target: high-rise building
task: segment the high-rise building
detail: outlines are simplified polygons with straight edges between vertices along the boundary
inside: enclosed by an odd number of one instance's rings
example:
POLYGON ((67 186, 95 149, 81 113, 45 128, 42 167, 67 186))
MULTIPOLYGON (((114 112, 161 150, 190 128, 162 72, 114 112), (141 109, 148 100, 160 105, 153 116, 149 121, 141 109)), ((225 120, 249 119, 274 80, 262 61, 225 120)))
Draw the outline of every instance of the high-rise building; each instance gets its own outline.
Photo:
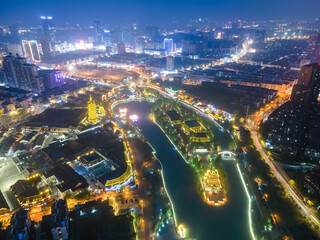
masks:
POLYGON ((111 38, 111 42, 114 44, 116 44, 120 42, 123 42, 123 38, 121 29, 120 28, 116 28, 114 29, 110 32, 111 38))
POLYGON ((16 44, 20 42, 19 29, 16 23, 15 25, 9 26, 10 34, 10 42, 16 44))
POLYGON ((117 52, 118 54, 122 54, 125 53, 125 44, 123 43, 118 43, 117 46, 117 52))
POLYGON ((55 34, 55 29, 53 25, 53 21, 52 17, 48 16, 50 17, 41 16, 42 24, 43 38, 47 38, 53 47, 56 41, 55 34))
POLYGON ((39 50, 37 41, 33 40, 32 41, 22 40, 22 44, 25 56, 26 57, 33 61, 39 61, 41 60, 39 50))
POLYGON ((174 46, 173 39, 171 39, 165 38, 163 42, 163 49, 168 53, 166 54, 171 54, 174 50, 174 46))
POLYGON ((37 92, 39 93, 45 91, 44 86, 42 78, 39 75, 39 73, 36 65, 32 64, 23 64, 22 66, 23 72, 23 76, 21 80, 20 88, 24 90, 29 91, 37 92))
POLYGON ((20 84, 19 85, 19 80, 23 74, 21 65, 26 62, 25 58, 15 57, 11 54, 9 55, 4 57, 3 60, 3 67, 5 75, 5 83, 9 85, 10 87, 15 88, 19 88, 20 84))
POLYGON ((5 83, 9 85, 10 87, 28 91, 39 92, 44 91, 44 88, 42 79, 39 75, 38 71, 37 66, 33 64, 29 64, 26 62, 26 58, 20 57, 19 56, 15 57, 13 55, 9 55, 4 57, 3 63, 3 67, 5 76, 5 83))
POLYGON ((174 69, 174 57, 172 56, 167 56, 166 61, 166 70, 171 71, 175 70, 174 69))
POLYGON ((22 46, 20 45, 22 44, 7 44, 7 52, 10 53, 15 56, 18 54, 19 56, 23 56, 24 55, 22 46))
POLYGON ((309 59, 316 61, 320 61, 320 32, 318 32, 318 33, 310 35, 310 37, 308 43, 308 47, 307 51, 308 53, 309 59))
POLYGON ((89 123, 96 123, 98 120, 98 115, 95 102, 92 98, 91 94, 90 93, 90 98, 88 102, 88 112, 87 119, 89 123))
POLYGON ((320 90, 320 68, 319 64, 314 63, 316 64, 312 64, 306 65, 301 68, 297 84, 294 86, 292 92, 291 97, 291 101, 296 104, 304 105, 308 104, 317 103, 318 101, 320 90))
POLYGON ((2 40, 5 36, 4 29, 0 27, 0 40, 2 40))
POLYGON ((39 75, 43 80, 44 88, 47 90, 57 87, 64 84, 65 83, 62 76, 61 71, 57 70, 39 70, 39 75))
POLYGON ((68 240, 68 218, 67 220, 68 215, 68 211, 67 204, 66 200, 60 199, 59 199, 52 205, 51 212, 52 213, 51 218, 51 231, 53 240, 68 240))
POLYGON ((98 44, 102 44, 103 42, 103 33, 102 28, 100 22, 101 21, 96 21, 94 22, 95 36, 95 43, 98 44))
POLYGON ((8 229, 9 240, 10 239, 28 240, 30 239, 31 227, 31 221, 30 216, 27 210, 21 208, 13 214, 11 218, 10 225, 8 229))
POLYGON ((45 60, 49 59, 51 55, 52 50, 51 48, 51 44, 48 38, 43 38, 41 41, 41 45, 43 56, 42 58, 45 60))
POLYGON ((130 29, 126 29, 122 31, 122 42, 127 46, 134 47, 135 45, 133 33, 134 32, 130 29))
POLYGON ((182 42, 182 52, 186 54, 196 54, 197 49, 197 45, 195 40, 193 39, 183 39, 182 42))
POLYGON ((146 43, 146 39, 143 37, 140 37, 136 38, 136 47, 135 45, 136 50, 142 52, 144 50, 146 43))

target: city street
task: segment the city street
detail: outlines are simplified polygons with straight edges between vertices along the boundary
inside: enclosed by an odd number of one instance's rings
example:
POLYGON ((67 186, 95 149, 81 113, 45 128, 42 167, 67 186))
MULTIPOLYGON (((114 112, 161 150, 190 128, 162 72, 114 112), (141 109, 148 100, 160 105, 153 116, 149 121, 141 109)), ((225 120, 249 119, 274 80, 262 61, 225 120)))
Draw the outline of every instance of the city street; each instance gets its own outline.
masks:
POLYGON ((274 175, 283 188, 287 194, 292 199, 294 203, 298 205, 300 213, 307 218, 310 223, 315 227, 318 232, 320 231, 320 220, 318 215, 316 211, 305 203, 299 192, 290 185, 289 182, 291 180, 286 173, 266 152, 261 144, 260 140, 260 136, 258 131, 258 127, 263 118, 267 116, 272 113, 272 111, 280 106, 285 102, 289 100, 292 91, 290 91, 283 93, 279 93, 276 99, 264 107, 259 111, 255 113, 248 117, 247 123, 246 127, 248 128, 250 132, 255 146, 257 150, 260 154, 262 158, 269 166, 274 174, 274 175))
POLYGON ((301 214, 307 218, 308 220, 316 229, 319 233, 320 226, 320 222, 319 217, 314 209, 310 207, 305 203, 300 195, 289 183, 290 179, 281 167, 270 157, 268 155, 260 144, 259 135, 257 131, 252 129, 248 127, 249 130, 253 139, 253 142, 258 152, 259 152, 263 159, 269 166, 272 170, 274 174, 274 175, 283 188, 287 194, 293 201, 293 202, 299 206, 299 210, 301 214))

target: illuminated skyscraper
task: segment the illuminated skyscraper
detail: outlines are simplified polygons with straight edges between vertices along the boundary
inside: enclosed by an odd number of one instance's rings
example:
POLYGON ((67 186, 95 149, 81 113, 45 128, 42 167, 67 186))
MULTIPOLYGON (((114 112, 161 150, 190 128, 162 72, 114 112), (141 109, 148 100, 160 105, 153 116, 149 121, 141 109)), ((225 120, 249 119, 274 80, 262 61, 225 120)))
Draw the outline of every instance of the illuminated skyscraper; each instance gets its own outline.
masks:
POLYGON ((174 57, 172 56, 168 56, 166 59, 166 70, 171 71, 175 70, 174 69, 174 57))
POLYGON ((100 21, 96 21, 94 22, 95 36, 95 42, 96 44, 100 44, 103 43, 103 34, 101 26, 100 21))
POLYGON ((173 52, 174 50, 174 46, 173 39, 171 39, 165 38, 163 42, 163 47, 166 51, 168 55, 169 54, 173 52))
POLYGON ((42 16, 41 18, 42 22, 42 25, 43 37, 48 39, 50 41, 51 45, 54 45, 56 41, 55 36, 55 29, 53 25, 53 21, 52 17, 46 17, 42 16))
POLYGON ((39 50, 37 41, 33 40, 32 41, 22 40, 22 44, 25 56, 31 60, 34 61, 39 61, 41 60, 39 50))
POLYGON ((96 123, 98 120, 98 115, 95 102, 94 101, 92 98, 91 94, 90 93, 90 98, 88 102, 88 113, 87 118, 88 122, 92 123, 96 123))
POLYGON ((50 58, 52 50, 51 48, 51 44, 49 40, 47 39, 49 38, 43 38, 41 41, 42 52, 43 54, 43 59, 45 59, 45 60, 50 58))

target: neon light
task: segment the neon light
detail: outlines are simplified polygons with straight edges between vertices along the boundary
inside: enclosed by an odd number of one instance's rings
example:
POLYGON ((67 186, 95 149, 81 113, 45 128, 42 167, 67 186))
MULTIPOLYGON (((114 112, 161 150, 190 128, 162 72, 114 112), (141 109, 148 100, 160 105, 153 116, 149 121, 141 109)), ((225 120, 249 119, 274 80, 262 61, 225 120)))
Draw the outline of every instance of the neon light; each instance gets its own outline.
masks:
POLYGON ((254 233, 252 226, 251 207, 251 197, 248 190, 246 186, 246 184, 243 177, 238 163, 237 164, 237 169, 241 179, 243 185, 249 201, 248 207, 248 211, 249 225, 250 230, 252 237, 253 240, 255 240, 256 239, 254 233))

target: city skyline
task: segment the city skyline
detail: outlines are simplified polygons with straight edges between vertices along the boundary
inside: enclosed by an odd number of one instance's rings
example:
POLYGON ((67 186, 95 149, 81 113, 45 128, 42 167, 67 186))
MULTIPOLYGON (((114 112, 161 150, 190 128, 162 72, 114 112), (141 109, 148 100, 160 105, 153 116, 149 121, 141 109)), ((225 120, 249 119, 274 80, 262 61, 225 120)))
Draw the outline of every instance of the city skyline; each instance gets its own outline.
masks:
POLYGON ((282 0, 198 0, 139 0, 135 1, 71 0, 13 0, 2 3, 0 10, 0 240, 83 240, 93 239, 152 240, 214 240, 320 240, 320 20, 318 16, 320 1, 282 0))
POLYGON ((71 24, 85 24, 100 19, 103 24, 145 23, 154 24, 163 24, 175 21, 187 21, 191 19, 206 18, 216 22, 233 21, 239 19, 243 19, 248 21, 275 20, 296 20, 317 18, 319 16, 316 10, 320 8, 320 2, 316 0, 311 0, 306 4, 300 0, 287 0, 255 1, 250 0, 240 1, 235 0, 221 1, 216 0, 212 1, 204 0, 196 1, 194 0, 182 1, 157 0, 152 2, 143 0, 133 2, 128 0, 124 0, 113 2, 98 0, 92 0, 89 5, 87 0, 73 1, 75 0, 61 1, 62 0, 53 1, 49 0, 45 1, 31 0, 27 1, 17 0, 3 2, 0 11, 0 23, 5 24, 11 24, 16 21, 23 21, 24 24, 31 25, 39 25, 39 16, 53 16, 57 23, 62 24, 67 22, 71 24))

